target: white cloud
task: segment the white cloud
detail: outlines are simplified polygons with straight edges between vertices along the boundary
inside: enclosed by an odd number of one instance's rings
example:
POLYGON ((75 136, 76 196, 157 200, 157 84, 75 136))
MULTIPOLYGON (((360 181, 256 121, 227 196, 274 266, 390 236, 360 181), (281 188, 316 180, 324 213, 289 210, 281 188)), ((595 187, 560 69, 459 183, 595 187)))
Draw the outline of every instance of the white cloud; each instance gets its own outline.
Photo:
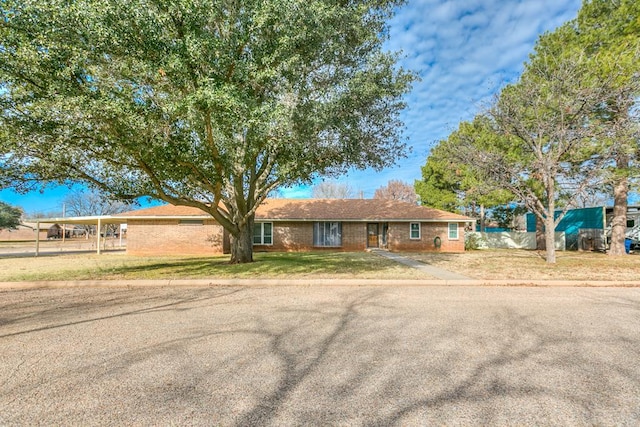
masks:
POLYGON ((400 179, 410 182, 420 178, 421 169, 432 145, 456 129, 460 121, 470 119, 490 102, 495 93, 506 84, 517 79, 538 37, 576 16, 582 0, 409 0, 391 21, 389 50, 403 51, 402 66, 420 72, 422 81, 416 83, 412 92, 406 98, 409 108, 402 114, 407 128, 406 135, 413 150, 409 158, 400 160, 397 167, 380 172, 368 171, 350 172, 343 180, 370 198, 377 187, 385 185, 389 179, 400 179))

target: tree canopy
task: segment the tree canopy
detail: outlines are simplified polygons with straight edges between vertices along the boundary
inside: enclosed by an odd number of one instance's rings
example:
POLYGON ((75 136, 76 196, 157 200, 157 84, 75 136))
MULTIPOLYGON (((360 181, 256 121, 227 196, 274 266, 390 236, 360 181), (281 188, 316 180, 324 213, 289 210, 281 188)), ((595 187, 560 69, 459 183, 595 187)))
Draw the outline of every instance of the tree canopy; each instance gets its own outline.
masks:
POLYGON ((0 185, 25 190, 44 181, 85 182, 121 198, 148 196, 174 204, 196 207, 212 215, 231 235, 232 262, 252 261, 252 224, 256 208, 274 188, 310 182, 315 176, 340 173, 352 168, 384 168, 406 152, 399 113, 404 106, 402 96, 409 88, 414 75, 396 66, 396 54, 381 50, 387 32, 386 22, 401 0, 247 0, 239 1, 217 0, 112 0, 8 0, 1 3, 0 45, 0 185))
POLYGON ((547 255, 547 262, 555 263, 554 231, 572 202, 588 187, 601 185, 601 171, 611 157, 612 148, 607 139, 607 128, 596 112, 606 107, 607 100, 617 96, 619 89, 609 83, 615 76, 597 77, 585 71, 588 61, 583 55, 559 57, 549 52, 539 51, 537 60, 530 63, 518 83, 506 87, 487 114, 485 130, 464 141, 464 148, 459 152, 466 153, 467 161, 489 183, 509 190, 544 223, 547 255), (556 209, 560 196, 564 196, 562 212, 557 216, 556 209))
POLYGON ((637 110, 632 108, 640 94, 638 90, 638 73, 640 73, 640 3, 634 0, 586 0, 583 5, 576 19, 565 24, 553 32, 541 37, 532 56, 530 66, 534 66, 541 61, 546 61, 552 51, 553 58, 564 58, 578 54, 584 57, 585 65, 583 73, 590 76, 592 84, 599 84, 604 81, 614 89, 611 97, 603 102, 603 108, 596 109, 593 113, 607 131, 600 136, 610 147, 611 162, 602 169, 601 174, 604 183, 613 189, 614 210, 609 253, 613 255, 625 255, 624 245, 626 222, 627 203, 630 180, 638 176, 638 162, 640 153, 637 110))
POLYGON ((426 163, 422 168, 422 179, 416 181, 415 186, 416 191, 424 205, 440 209, 462 213, 469 216, 478 217, 480 205, 489 208, 507 203, 514 200, 514 195, 505 189, 488 183, 465 161, 461 161, 458 152, 461 146, 461 141, 467 138, 475 137, 482 127, 479 118, 474 122, 462 122, 457 130, 450 134, 448 138, 439 142, 431 151, 426 163))
POLYGON ((14 207, 6 203, 0 201, 0 230, 8 229, 9 230, 15 229, 21 224, 22 211, 20 208, 14 207))
POLYGON ((632 0, 624 0, 613 2, 601 0, 592 0, 584 3, 577 20, 577 30, 580 43, 585 46, 589 55, 596 58, 606 58, 596 64, 592 72, 600 74, 615 73, 620 77, 613 83, 618 87, 628 88, 623 97, 610 99, 608 103, 612 107, 612 113, 605 117, 609 123, 617 123, 617 126, 611 126, 609 138, 613 147, 613 161, 605 171, 605 179, 613 188, 614 209, 611 224, 611 233, 609 255, 624 255, 627 217, 628 196, 631 185, 637 185, 640 174, 640 136, 638 109, 629 108, 640 96, 638 81, 640 73, 640 3, 632 0))

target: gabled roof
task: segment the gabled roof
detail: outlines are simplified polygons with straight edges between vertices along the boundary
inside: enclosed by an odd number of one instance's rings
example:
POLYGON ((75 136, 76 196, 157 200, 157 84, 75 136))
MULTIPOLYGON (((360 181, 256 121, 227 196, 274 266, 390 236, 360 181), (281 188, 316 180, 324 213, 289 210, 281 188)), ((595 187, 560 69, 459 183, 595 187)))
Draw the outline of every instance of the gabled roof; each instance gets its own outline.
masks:
MULTIPOLYGON (((256 212, 256 220, 266 221, 400 221, 445 222, 462 222, 473 221, 470 218, 449 212, 416 205, 407 202, 376 199, 267 199, 258 208, 256 212)), ((164 205, 155 207, 128 212, 117 215, 130 218, 143 217, 147 218, 158 217, 186 217, 209 218, 207 214, 196 208, 183 206, 164 205)))

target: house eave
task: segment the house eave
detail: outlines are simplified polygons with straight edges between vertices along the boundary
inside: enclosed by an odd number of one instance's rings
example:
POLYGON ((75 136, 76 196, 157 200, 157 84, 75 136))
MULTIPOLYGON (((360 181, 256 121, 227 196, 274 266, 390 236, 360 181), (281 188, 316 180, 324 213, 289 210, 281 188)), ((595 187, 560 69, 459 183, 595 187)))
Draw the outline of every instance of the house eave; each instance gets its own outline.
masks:
MULTIPOLYGON (((211 215, 172 215, 122 216, 106 215, 104 216, 62 217, 35 219, 29 219, 24 222, 36 223, 65 224, 97 224, 99 219, 101 223, 117 224, 123 224, 129 221, 170 220, 215 220, 211 215)), ((391 222, 410 223, 414 222, 431 223, 437 223, 454 222, 458 223, 471 222, 474 219, 448 218, 427 219, 423 218, 364 218, 356 219, 352 218, 348 219, 340 218, 256 218, 256 222, 351 222, 355 223, 384 222, 391 222)))

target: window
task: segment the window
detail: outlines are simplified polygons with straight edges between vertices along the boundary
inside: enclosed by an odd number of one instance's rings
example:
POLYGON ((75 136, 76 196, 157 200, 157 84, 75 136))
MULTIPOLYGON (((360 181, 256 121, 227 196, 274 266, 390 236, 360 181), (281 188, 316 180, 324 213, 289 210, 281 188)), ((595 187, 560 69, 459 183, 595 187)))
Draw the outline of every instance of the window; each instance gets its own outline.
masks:
POLYGON ((272 223, 254 223, 253 244, 256 245, 272 245, 273 241, 272 230, 273 232, 273 227, 272 223))
POLYGON ((449 223, 448 226, 448 238, 451 240, 456 240, 459 238, 458 235, 458 224, 456 223, 449 223))
POLYGON ((421 237, 421 230, 420 223, 410 223, 410 239, 420 239, 421 237))
POLYGON ((313 237, 313 246, 334 247, 340 247, 342 244, 342 228, 340 222, 314 222, 313 237))
POLYGON ((186 219, 182 220, 179 220, 179 225, 204 225, 204 220, 199 220, 186 219))
POLYGON ((633 219, 627 219, 627 228, 633 228, 635 225, 635 220, 633 219))

